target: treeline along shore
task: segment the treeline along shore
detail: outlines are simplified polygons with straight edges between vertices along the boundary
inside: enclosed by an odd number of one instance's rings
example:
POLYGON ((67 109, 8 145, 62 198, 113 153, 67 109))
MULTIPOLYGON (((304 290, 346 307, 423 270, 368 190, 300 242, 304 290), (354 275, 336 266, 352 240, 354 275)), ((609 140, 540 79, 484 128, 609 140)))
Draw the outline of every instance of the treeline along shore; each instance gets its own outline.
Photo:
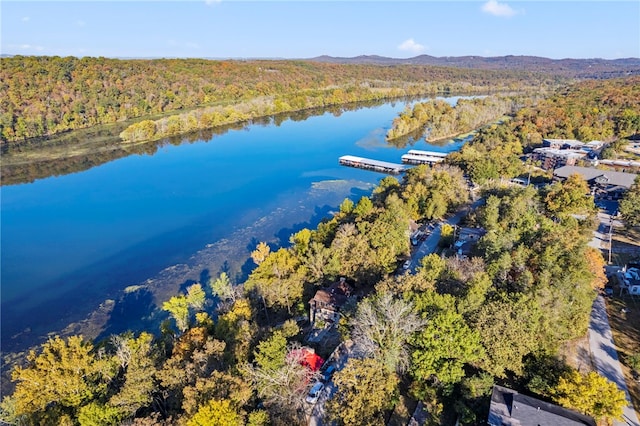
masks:
POLYGON ((335 64, 287 60, 252 60, 248 61, 185 59, 126 60, 101 58, 14 56, 0 58, 0 137, 3 143, 10 143, 98 125, 203 107, 207 108, 186 116, 157 120, 138 125, 122 136, 128 141, 147 136, 157 138, 244 120, 248 118, 315 107, 411 95, 424 95, 515 90, 533 86, 539 89, 555 85, 566 78, 524 71, 459 69, 443 67, 409 65, 393 66, 351 64, 335 64))

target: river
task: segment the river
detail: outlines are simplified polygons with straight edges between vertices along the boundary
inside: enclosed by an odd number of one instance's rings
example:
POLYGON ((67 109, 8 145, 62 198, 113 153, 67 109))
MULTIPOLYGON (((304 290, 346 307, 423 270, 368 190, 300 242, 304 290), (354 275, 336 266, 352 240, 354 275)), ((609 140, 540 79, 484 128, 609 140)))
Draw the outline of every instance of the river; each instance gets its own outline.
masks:
MULTIPOLYGON (((347 111, 318 113, 301 121, 291 119, 251 125, 203 140, 184 139, 181 143, 160 144, 153 154, 133 154, 78 172, 42 178, 30 183, 5 185, 1 189, 1 329, 3 353, 19 351, 45 340, 48 335, 81 333, 90 338, 103 337, 129 329, 151 328, 161 314, 156 306, 186 286, 226 271, 236 283, 243 281, 254 266, 248 255, 260 240, 273 246, 286 245, 291 234, 304 227, 315 227, 319 221, 331 214, 346 196, 356 200, 367 194, 384 174, 340 166, 337 158, 348 154, 399 163, 401 155, 410 148, 448 152, 461 148, 462 140, 433 146, 420 139, 403 148, 387 145, 384 137, 396 115, 405 108, 406 102, 391 102, 347 111)), ((458 98, 446 98, 453 105, 458 98)))

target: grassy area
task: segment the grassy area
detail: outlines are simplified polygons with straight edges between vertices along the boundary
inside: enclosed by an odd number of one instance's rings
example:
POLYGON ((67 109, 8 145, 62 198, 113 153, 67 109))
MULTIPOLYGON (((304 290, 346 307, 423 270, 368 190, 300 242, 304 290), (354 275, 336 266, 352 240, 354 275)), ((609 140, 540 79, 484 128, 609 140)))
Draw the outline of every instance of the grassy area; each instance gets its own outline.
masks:
POLYGON ((628 294, 620 296, 619 288, 614 287, 614 297, 607 298, 607 309, 614 339, 625 378, 633 404, 638 413, 640 406, 640 382, 636 380, 628 363, 630 356, 640 352, 640 296, 632 296, 628 294))

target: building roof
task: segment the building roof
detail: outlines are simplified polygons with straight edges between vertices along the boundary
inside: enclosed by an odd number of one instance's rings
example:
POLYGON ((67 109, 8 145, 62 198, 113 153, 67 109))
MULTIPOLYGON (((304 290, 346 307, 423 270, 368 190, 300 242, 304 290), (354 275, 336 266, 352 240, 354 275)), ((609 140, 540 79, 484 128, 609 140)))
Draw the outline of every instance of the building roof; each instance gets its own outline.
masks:
POLYGON ((483 228, 476 228, 464 227, 460 227, 459 230, 459 239, 477 239, 485 235, 488 232, 483 228))
POLYGON ((535 398, 520 394, 515 390, 495 385, 492 392, 488 421, 489 425, 496 426, 585 426, 597 426, 593 418, 565 408, 535 398))
POLYGON ((624 187, 628 189, 633 185, 634 181, 638 175, 637 174, 596 169, 595 168, 572 166, 564 166, 554 170, 554 176, 565 179, 574 174, 580 174, 586 181, 591 182, 605 183, 608 185, 624 187))
POLYGON ((547 138, 543 140, 543 145, 546 145, 559 147, 562 149, 579 149, 583 148, 586 144, 580 141, 573 139, 551 139, 547 138))
POLYGON ((332 307, 338 309, 345 303, 350 295, 352 290, 348 283, 342 278, 338 282, 334 283, 328 288, 318 290, 309 303, 313 305, 317 303, 328 307, 332 307))
POLYGON ((308 368, 312 371, 317 371, 321 368, 324 363, 324 359, 315 353, 314 349, 307 347, 301 347, 303 348, 291 350, 290 355, 300 358, 300 364, 308 368))
POLYGON ((588 153, 582 150, 566 149, 561 149, 542 147, 544 148, 535 148, 534 152, 539 154, 541 153, 547 156, 561 157, 570 158, 574 158, 579 159, 585 157, 588 153))
POLYGON ((358 167, 370 167, 383 169, 399 173, 406 170, 408 166, 404 164, 400 164, 365 158, 349 155, 345 155, 338 158, 340 164, 350 165, 358 167))
POLYGON ((442 152, 433 151, 413 150, 409 150, 406 154, 422 156, 435 157, 443 157, 441 158, 447 157, 448 153, 442 152))

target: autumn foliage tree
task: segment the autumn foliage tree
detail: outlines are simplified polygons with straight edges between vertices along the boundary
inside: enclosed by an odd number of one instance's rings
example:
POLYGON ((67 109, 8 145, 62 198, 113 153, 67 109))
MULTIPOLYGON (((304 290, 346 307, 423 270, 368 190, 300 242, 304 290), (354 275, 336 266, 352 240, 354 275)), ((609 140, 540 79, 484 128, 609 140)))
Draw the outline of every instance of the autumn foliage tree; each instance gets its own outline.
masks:
POLYGON ((593 417, 596 419, 606 421, 609 425, 614 420, 622 420, 623 410, 627 403, 624 391, 618 389, 617 385, 595 372, 591 372, 584 374, 574 370, 560 377, 558 384, 554 392, 554 400, 559 404, 566 407, 571 408, 593 417))
POLYGON ((363 359, 350 359, 345 367, 334 375, 333 381, 337 389, 332 399, 327 402, 326 406, 330 417, 336 420, 339 425, 349 426, 370 425, 385 425, 384 416, 385 410, 392 408, 398 395, 398 379, 395 373, 388 370, 377 360, 369 358, 363 359))
POLYGON ((115 378, 117 371, 117 364, 111 356, 96 357, 94 346, 79 336, 73 336, 65 340, 59 337, 54 337, 44 344, 40 353, 30 352, 25 367, 16 367, 11 375, 16 384, 15 392, 9 398, 19 416, 18 421, 22 420, 29 424, 56 424, 65 418, 71 419, 77 416, 80 408, 96 399, 106 395, 110 382, 115 378))

